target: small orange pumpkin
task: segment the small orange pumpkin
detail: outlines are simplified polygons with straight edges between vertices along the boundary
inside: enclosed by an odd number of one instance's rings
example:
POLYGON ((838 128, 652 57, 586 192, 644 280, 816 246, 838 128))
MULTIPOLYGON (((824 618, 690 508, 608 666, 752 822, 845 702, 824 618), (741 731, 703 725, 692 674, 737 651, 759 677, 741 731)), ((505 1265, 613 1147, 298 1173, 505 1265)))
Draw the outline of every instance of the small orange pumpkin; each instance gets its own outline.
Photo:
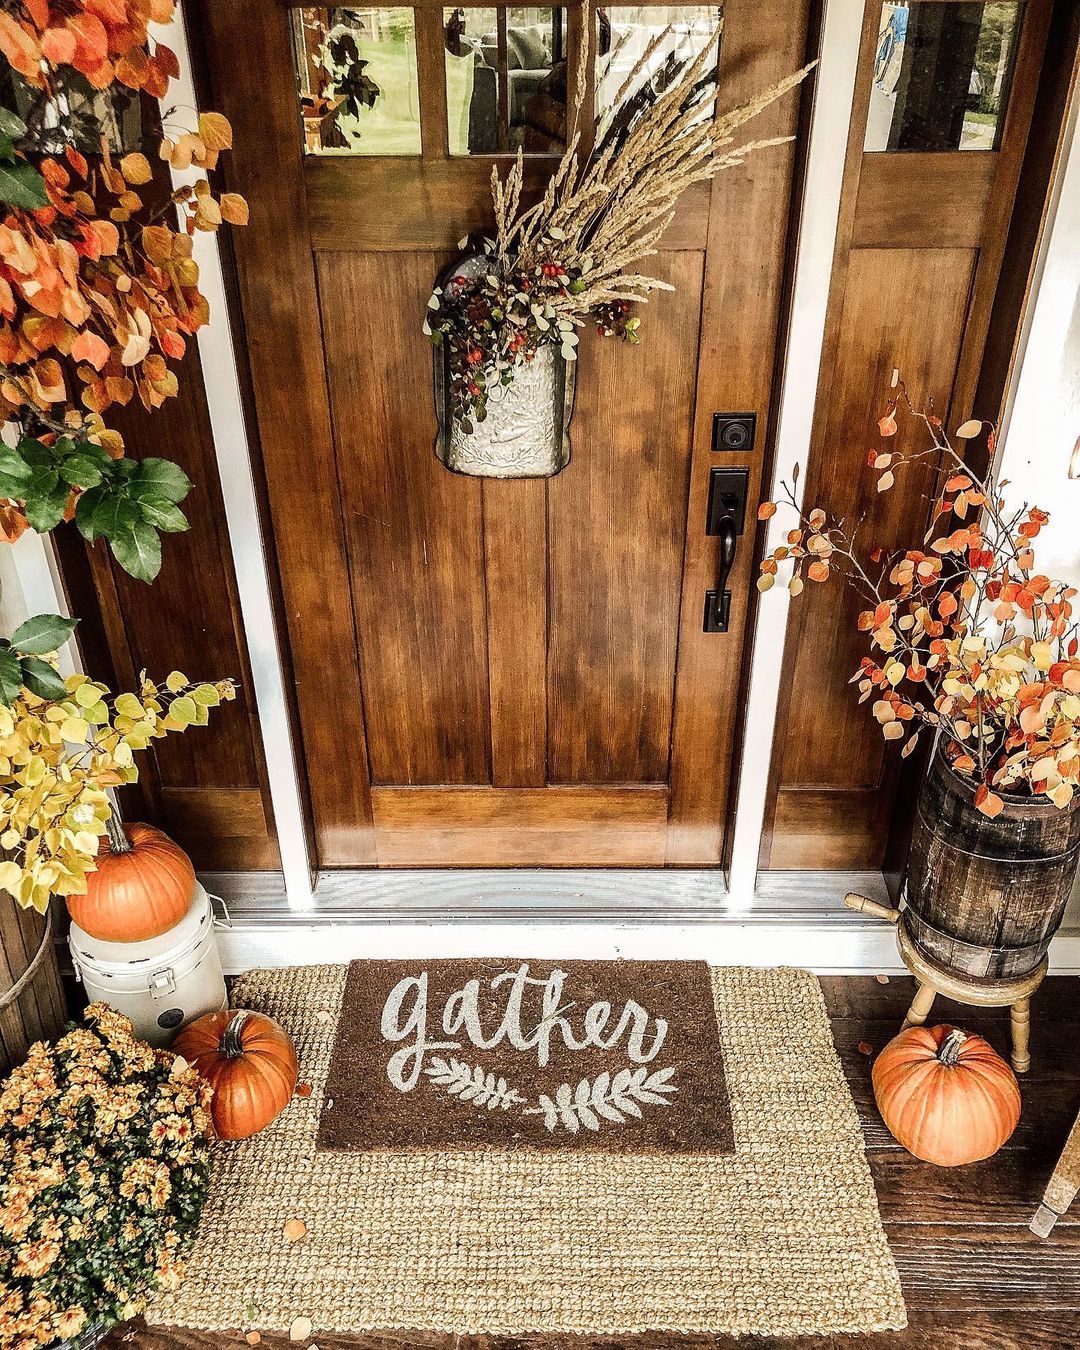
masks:
POLYGON ((896 1139, 917 1158, 941 1166, 957 1166, 987 1158, 997 1152, 1013 1133, 1021 1113, 1020 1091, 1013 1071, 983 1038, 948 1026, 920 1027, 905 1029, 884 1048, 873 1067, 872 1078, 876 1101, 884 1121, 896 1139))
POLYGON ((196 882, 190 857, 163 832, 147 824, 131 823, 120 828, 112 823, 109 840, 103 839, 95 870, 88 875, 86 894, 66 897, 70 917, 90 936, 105 941, 133 942, 155 937, 169 930, 184 918, 191 904, 196 882))
POLYGON ((296 1087, 298 1067, 294 1046, 286 1031, 270 1018, 258 1013, 241 1010, 205 1014, 180 1031, 171 1047, 194 1066, 213 1089, 211 1111, 215 1132, 221 1140, 238 1140, 256 1134, 272 1122, 288 1104, 296 1087))

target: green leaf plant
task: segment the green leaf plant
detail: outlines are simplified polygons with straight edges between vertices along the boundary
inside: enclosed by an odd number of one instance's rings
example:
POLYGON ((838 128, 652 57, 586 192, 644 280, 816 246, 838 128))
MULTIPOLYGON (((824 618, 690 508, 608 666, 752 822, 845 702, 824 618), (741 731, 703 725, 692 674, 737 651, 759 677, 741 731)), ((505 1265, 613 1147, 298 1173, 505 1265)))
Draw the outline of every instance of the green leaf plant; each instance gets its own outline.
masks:
POLYGON ((20 500, 30 529, 47 534, 72 513, 78 530, 89 543, 106 538, 120 566, 139 580, 150 582, 157 576, 161 565, 160 532, 179 532, 190 526, 179 506, 191 489, 190 479, 178 465, 163 459, 115 459, 97 443, 58 435, 51 444, 26 435, 14 447, 0 444, 0 496, 20 500))
POLYGON ((53 701, 67 697, 65 681, 52 664, 42 658, 56 652, 73 634, 78 621, 53 614, 41 614, 28 619, 8 638, 0 638, 0 705, 11 707, 24 688, 42 700, 53 701))

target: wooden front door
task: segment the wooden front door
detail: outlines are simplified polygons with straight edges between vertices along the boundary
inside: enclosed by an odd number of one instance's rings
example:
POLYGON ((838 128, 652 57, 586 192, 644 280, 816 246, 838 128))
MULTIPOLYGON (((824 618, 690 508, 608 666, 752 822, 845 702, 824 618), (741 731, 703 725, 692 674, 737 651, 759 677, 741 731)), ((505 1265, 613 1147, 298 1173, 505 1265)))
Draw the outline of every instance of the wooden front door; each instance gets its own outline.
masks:
MULTIPOLYGON (((685 198, 651 269, 676 287, 643 310, 641 346, 583 336, 569 466, 551 480, 488 481, 452 474, 436 459, 431 350, 419 329, 433 282, 465 233, 490 223, 490 169, 499 151, 557 136, 558 58, 574 72, 580 53, 580 10, 446 9, 429 1, 403 10, 293 10, 269 0, 200 0, 188 8, 206 48, 214 103, 233 120, 236 145, 225 174, 251 202, 251 224, 235 236, 241 303, 321 866, 545 865, 712 866, 722 862, 760 481, 773 373, 793 160, 789 146, 770 150, 685 198), (729 632, 703 632, 704 594, 716 585, 718 541, 705 533, 710 470, 716 465, 749 469, 747 520, 732 573, 729 632), (309 100, 302 125, 297 92, 345 37, 357 42, 376 93, 369 109, 363 82, 355 83, 357 119, 309 100), (736 451, 712 449, 714 412, 756 412, 754 446, 736 451), (363 140, 367 111, 378 131, 363 140)), ((806 6, 785 0, 728 0, 720 60, 721 105, 733 106, 799 65, 806 47, 806 6)), ((590 12, 589 23, 643 26, 717 11, 639 7, 590 12)), ((794 132, 798 100, 791 96, 753 124, 753 137, 794 132)), ((528 162, 535 186, 557 159, 539 154, 528 162)))

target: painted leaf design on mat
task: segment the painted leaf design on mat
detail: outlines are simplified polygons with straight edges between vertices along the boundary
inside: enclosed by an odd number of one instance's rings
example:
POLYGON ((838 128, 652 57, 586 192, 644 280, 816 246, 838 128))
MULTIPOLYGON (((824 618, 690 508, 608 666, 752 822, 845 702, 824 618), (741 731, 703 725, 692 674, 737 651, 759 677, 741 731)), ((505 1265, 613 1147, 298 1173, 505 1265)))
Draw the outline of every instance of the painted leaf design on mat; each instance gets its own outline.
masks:
POLYGON ((526 1099, 509 1086, 505 1078, 483 1070, 481 1066, 471 1066, 465 1062, 452 1057, 449 1061, 435 1055, 424 1071, 434 1083, 445 1088, 447 1092, 462 1101, 471 1101, 477 1106, 492 1110, 498 1108, 504 1111, 515 1105, 523 1104, 526 1099))
POLYGON ((657 1070, 650 1074, 646 1066, 634 1070, 624 1069, 612 1076, 605 1071, 592 1080, 583 1077, 575 1087, 565 1082, 556 1089, 554 1097, 540 1093, 538 1107, 528 1109, 524 1114, 543 1114, 545 1127, 551 1132, 560 1126, 575 1134, 583 1127, 592 1132, 599 1132, 601 1119, 620 1124, 629 1116, 642 1118, 641 1104, 670 1105, 669 1094, 678 1091, 677 1087, 669 1081, 674 1073, 674 1067, 657 1070))

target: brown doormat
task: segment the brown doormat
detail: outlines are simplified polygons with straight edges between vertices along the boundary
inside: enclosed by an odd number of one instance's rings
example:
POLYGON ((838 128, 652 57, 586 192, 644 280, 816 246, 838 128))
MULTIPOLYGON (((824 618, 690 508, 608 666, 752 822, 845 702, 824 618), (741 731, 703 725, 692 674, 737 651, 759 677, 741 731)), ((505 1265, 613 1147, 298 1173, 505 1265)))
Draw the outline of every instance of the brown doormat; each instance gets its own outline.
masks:
POLYGON ((731 1152, 733 1135, 709 970, 704 962, 458 960, 355 962, 348 970, 318 1136, 319 1147, 346 1150, 528 1147, 555 1150, 731 1152))
MULTIPOLYGON (((685 1332, 785 1336, 900 1329, 906 1322, 899 1281, 881 1224, 856 1114, 836 1055, 819 985, 804 971, 725 968, 709 970, 734 1142, 733 1152, 688 1152, 669 1143, 582 1150, 572 1129, 554 1130, 566 1147, 461 1143, 458 1135, 424 1147, 322 1148, 319 1119, 338 1120, 327 1084, 348 984, 348 969, 340 966, 254 972, 237 981, 232 1003, 270 1013, 294 1035, 310 1096, 298 1096, 272 1126, 252 1140, 219 1147, 211 1191, 184 1286, 149 1310, 151 1322, 224 1331, 286 1331, 302 1317, 319 1333, 404 1329, 464 1334, 685 1332)), ((662 1002, 649 982, 655 963, 626 963, 617 986, 654 1017, 662 1002)), ((578 1021, 583 1010, 574 989, 574 963, 560 963, 578 1021)), ((475 978, 491 980, 491 962, 475 961, 475 978)), ((589 974, 597 993, 607 990, 605 971, 589 974)), ((416 1100, 440 1101, 430 1081, 416 1100)), ((522 1085, 521 1097, 539 1100, 534 1087, 522 1085)), ((373 1073, 371 1062, 357 1061, 357 1074, 373 1073)), ((658 1117, 674 1108, 653 1103, 658 1117)))

